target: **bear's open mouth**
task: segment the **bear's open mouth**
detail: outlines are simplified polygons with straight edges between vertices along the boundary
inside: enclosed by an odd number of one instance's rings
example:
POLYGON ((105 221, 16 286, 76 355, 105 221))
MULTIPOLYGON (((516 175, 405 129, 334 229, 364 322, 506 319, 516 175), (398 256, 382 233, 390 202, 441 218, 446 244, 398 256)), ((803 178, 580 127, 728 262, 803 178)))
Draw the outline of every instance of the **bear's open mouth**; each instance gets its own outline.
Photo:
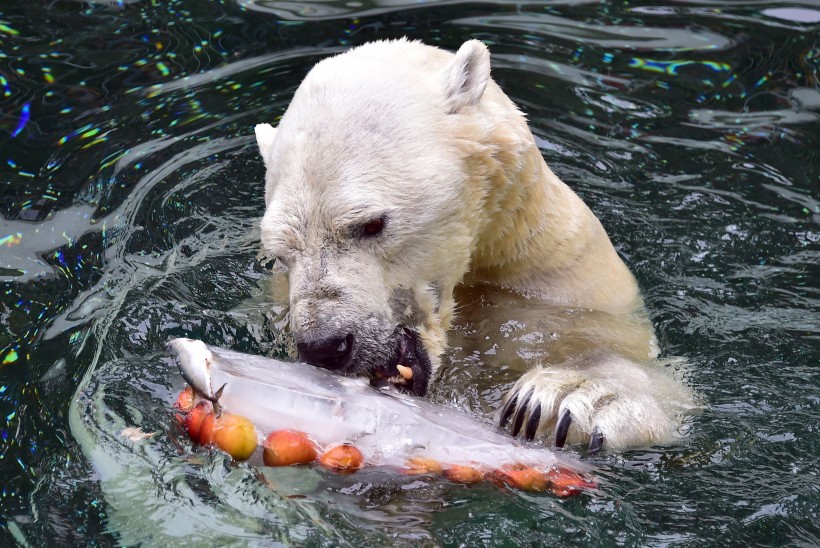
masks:
POLYGON ((392 357, 384 364, 371 370, 371 385, 375 387, 382 387, 389 384, 418 396, 424 396, 426 393, 432 369, 431 363, 428 355, 417 335, 414 331, 406 328, 399 328, 396 347, 392 357))

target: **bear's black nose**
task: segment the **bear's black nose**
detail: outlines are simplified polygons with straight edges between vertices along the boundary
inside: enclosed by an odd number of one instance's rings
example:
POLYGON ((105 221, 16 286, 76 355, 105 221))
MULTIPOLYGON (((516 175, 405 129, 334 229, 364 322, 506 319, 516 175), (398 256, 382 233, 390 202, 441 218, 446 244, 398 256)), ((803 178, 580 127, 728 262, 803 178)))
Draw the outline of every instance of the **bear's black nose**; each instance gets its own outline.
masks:
POLYGON ((346 337, 340 338, 334 338, 318 339, 313 341, 297 343, 297 348, 300 360, 309 364, 333 370, 343 367, 347 362, 352 351, 353 343, 353 335, 349 333, 346 337))

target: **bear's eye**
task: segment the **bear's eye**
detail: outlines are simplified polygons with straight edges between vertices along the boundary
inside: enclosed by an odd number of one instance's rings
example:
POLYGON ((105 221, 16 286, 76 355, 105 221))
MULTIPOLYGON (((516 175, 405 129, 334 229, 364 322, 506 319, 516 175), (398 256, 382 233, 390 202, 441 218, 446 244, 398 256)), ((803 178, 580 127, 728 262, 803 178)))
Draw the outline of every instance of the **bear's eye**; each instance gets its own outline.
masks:
POLYGON ((374 237, 379 235, 383 230, 386 223, 386 217, 378 217, 370 220, 362 225, 361 226, 361 237, 366 238, 374 237))

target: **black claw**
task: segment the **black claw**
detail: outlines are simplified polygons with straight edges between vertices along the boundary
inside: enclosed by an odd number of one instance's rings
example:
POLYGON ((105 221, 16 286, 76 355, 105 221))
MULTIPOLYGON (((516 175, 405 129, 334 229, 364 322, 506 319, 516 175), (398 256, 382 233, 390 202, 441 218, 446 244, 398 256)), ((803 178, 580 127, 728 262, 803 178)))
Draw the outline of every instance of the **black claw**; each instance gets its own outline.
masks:
POLYGON ((541 405, 542 404, 538 403, 531 413, 526 425, 525 432, 525 438, 528 440, 533 440, 535 436, 538 426, 540 422, 541 414, 541 405))
POLYGON ((604 440, 603 435, 596 426, 592 431, 590 443, 588 449, 588 454, 594 454, 598 452, 601 448, 604 440))
POLYGON ((531 389, 523 399, 518 407, 518 409, 514 418, 511 433, 513 437, 517 436, 523 424, 524 419, 529 403, 531 397, 535 389, 531 389))
POLYGON ((516 392, 510 397, 504 406, 500 416, 499 425, 500 427, 504 427, 507 421, 510 417, 515 408, 518 398, 518 393, 516 392))
POLYGON ((566 409, 559 419, 556 428, 555 446, 559 448, 564 447, 571 422, 571 413, 566 409))

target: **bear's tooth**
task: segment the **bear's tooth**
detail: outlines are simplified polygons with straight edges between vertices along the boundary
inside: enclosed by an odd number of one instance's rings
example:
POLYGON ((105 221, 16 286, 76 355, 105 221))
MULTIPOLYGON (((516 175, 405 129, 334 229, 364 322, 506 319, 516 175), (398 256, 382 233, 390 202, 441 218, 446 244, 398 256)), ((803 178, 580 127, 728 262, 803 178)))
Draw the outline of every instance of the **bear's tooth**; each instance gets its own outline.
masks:
POLYGON ((411 380, 413 376, 413 370, 409 367, 402 365, 397 365, 396 367, 400 375, 406 380, 411 380))

